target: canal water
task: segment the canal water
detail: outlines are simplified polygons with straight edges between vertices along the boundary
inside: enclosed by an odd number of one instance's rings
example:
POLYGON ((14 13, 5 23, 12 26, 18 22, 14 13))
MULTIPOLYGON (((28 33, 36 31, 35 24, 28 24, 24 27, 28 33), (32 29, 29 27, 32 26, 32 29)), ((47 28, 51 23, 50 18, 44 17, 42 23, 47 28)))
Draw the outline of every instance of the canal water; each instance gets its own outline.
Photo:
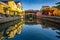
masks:
POLYGON ((22 29, 20 34, 14 34, 16 35, 12 38, 4 38, 4 40, 60 40, 60 25, 59 24, 48 21, 39 19, 33 20, 27 20, 29 19, 25 20, 23 21, 25 22, 21 21, 24 22, 20 25, 22 25, 22 29))

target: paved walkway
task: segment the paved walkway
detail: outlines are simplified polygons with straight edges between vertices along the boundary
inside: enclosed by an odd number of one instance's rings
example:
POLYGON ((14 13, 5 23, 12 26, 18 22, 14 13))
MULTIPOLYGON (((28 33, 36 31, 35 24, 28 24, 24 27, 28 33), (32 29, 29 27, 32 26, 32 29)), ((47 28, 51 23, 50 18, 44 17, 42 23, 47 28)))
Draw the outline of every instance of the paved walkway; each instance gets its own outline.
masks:
POLYGON ((60 16, 47 16, 43 15, 42 17, 53 18, 55 18, 60 19, 60 16))
POLYGON ((47 20, 58 23, 60 23, 60 17, 58 16, 47 16, 43 15, 42 18, 42 19, 47 20))
POLYGON ((0 17, 0 23, 8 22, 11 21, 20 19, 20 17, 0 17))

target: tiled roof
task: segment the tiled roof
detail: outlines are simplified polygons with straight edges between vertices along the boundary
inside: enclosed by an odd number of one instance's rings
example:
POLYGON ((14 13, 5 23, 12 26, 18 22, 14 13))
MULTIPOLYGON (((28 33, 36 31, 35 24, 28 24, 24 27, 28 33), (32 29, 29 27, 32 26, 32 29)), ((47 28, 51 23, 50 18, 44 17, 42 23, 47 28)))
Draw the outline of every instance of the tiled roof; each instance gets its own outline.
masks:
POLYGON ((1 1, 10 1, 8 0, 0 0, 1 1))
POLYGON ((8 7, 8 5, 0 1, 0 4, 2 4, 8 7))

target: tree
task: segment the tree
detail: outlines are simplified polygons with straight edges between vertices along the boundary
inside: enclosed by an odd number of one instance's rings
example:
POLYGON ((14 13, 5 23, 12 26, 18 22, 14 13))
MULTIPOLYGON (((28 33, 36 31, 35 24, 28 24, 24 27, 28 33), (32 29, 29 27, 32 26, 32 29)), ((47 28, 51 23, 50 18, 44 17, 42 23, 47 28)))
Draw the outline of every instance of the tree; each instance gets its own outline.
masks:
POLYGON ((58 5, 56 6, 59 10, 60 8, 60 2, 55 3, 58 5))

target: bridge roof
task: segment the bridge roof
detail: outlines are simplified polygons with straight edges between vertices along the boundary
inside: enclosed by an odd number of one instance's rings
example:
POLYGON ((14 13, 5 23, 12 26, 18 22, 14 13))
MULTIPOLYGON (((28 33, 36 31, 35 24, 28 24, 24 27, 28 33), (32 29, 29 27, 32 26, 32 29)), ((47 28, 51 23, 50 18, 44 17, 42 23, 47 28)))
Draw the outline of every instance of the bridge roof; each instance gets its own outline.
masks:
POLYGON ((39 12, 39 10, 25 10, 25 13, 34 13, 39 12))

